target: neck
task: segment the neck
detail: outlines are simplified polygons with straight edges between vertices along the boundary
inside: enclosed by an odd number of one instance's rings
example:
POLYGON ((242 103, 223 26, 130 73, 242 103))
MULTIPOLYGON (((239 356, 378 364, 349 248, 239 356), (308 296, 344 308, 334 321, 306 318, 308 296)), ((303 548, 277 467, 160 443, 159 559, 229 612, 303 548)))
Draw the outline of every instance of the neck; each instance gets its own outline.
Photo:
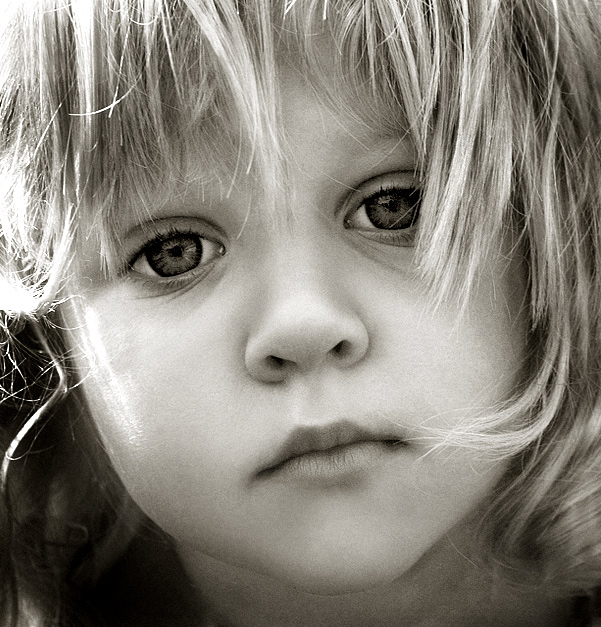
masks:
POLYGON ((319 625, 330 627, 420 627, 511 627, 518 624, 522 627, 559 627, 568 623, 569 606, 555 599, 540 587, 512 587, 457 549, 450 540, 446 540, 421 559, 411 570, 395 580, 368 591, 325 596, 299 591, 271 578, 198 554, 181 556, 197 589, 202 591, 202 603, 218 624, 229 627, 312 627, 319 625))

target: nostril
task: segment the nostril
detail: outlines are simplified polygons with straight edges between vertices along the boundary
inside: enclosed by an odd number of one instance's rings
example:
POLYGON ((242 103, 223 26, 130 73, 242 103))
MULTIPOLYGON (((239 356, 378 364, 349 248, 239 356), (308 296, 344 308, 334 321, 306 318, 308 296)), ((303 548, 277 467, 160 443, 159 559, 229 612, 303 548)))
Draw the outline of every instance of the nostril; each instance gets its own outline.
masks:
MULTIPOLYGON (((308 364, 313 366, 321 360, 311 360, 307 358, 302 358, 292 359, 287 359, 274 355, 269 355, 265 357, 264 364, 270 370, 275 372, 285 370, 289 366, 293 364, 300 366, 302 370, 308 364)), ((330 352, 337 359, 345 360, 353 352, 352 343, 345 340, 343 340, 331 348, 330 352)))
POLYGON ((347 356, 351 349, 350 344, 347 340, 343 340, 333 347, 332 353, 339 357, 343 358, 347 356))
POLYGON ((276 356, 271 355, 266 358, 267 365, 271 368, 276 369, 280 369, 284 366, 285 360, 281 358, 276 356))

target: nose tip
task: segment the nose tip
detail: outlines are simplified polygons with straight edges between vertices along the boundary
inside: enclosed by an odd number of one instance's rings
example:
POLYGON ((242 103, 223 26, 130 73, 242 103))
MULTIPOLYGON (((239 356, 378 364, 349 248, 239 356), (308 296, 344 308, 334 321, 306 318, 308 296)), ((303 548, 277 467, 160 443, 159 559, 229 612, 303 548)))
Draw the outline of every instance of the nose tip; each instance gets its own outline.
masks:
POLYGON ((303 315, 298 310, 288 316, 279 316, 278 320, 273 319, 248 341, 245 358, 247 370, 252 377, 262 382, 281 382, 296 373, 306 373, 322 367, 347 368, 361 360, 367 351, 369 341, 367 332, 360 319, 349 312, 319 311, 314 310, 310 315, 303 315))

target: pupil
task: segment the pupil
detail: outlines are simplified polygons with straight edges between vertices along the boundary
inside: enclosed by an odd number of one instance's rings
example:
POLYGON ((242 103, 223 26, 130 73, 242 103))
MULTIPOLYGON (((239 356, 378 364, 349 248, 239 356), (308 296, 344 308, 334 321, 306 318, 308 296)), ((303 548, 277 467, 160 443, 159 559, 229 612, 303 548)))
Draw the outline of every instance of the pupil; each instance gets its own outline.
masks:
POLYGON ((391 230, 405 229, 410 227, 416 222, 419 211, 420 191, 417 189, 408 189, 406 190, 395 190, 379 194, 375 196, 367 203, 365 208, 367 216, 376 228, 391 230))
POLYGON ((146 255, 148 263, 154 272, 163 277, 176 276, 190 271, 199 265, 202 257, 202 244, 199 236, 187 235, 182 235, 178 236, 174 236, 151 245, 146 255))

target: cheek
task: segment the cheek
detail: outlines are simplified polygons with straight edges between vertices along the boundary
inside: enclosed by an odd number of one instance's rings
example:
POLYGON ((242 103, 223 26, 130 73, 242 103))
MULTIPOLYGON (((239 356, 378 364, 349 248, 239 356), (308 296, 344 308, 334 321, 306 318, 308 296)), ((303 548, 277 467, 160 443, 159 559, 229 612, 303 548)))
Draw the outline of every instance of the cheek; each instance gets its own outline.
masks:
POLYGON ((111 301, 102 306, 82 308, 69 312, 70 328, 79 329, 71 334, 70 344, 83 382, 82 387, 103 442, 115 467, 134 499, 152 516, 167 506, 171 508, 190 500, 186 490, 195 490, 198 497, 212 498, 219 485, 219 462, 228 462, 228 451, 232 451, 232 466, 240 464, 234 457, 240 433, 232 433, 228 420, 239 420, 239 411, 224 394, 222 382, 231 364, 222 347, 222 339, 210 325, 194 330, 195 342, 184 333, 185 320, 172 319, 169 324, 160 323, 152 316, 137 315, 111 301))
POLYGON ((524 306, 525 278, 520 268, 511 266, 501 271, 496 268, 490 270, 488 275, 484 273, 463 309, 442 307, 433 314, 424 314, 416 323, 416 334, 420 339, 412 349, 415 368, 415 384, 428 404, 431 415, 442 417, 446 413, 449 428, 462 414, 468 418, 475 414, 494 410, 514 395, 517 383, 523 378, 527 359, 528 315, 524 306))
POLYGON ((374 292, 371 300, 378 303, 378 333, 372 336, 372 355, 374 367, 365 372, 359 384, 374 397, 388 399, 384 406, 400 408, 403 419, 419 429, 430 426, 439 429, 453 429, 462 421, 469 421, 477 415, 495 410, 513 396, 527 364, 528 317, 523 310, 523 292, 521 284, 506 286, 498 276, 496 281, 474 292, 463 313, 457 308, 443 306, 433 312, 426 295, 422 293, 409 300, 386 299, 374 292))
POLYGON ((516 383, 520 378, 525 358, 525 348, 522 334, 517 332, 515 342, 511 341, 514 329, 509 329, 504 319, 489 311, 485 322, 478 325, 455 323, 455 328, 445 325, 431 324, 427 332, 421 333, 419 345, 412 347, 411 363, 413 368, 412 383, 417 394, 425 403, 424 411, 435 417, 441 418, 446 415, 449 428, 461 414, 469 418, 476 413, 494 409, 513 395, 516 383))

